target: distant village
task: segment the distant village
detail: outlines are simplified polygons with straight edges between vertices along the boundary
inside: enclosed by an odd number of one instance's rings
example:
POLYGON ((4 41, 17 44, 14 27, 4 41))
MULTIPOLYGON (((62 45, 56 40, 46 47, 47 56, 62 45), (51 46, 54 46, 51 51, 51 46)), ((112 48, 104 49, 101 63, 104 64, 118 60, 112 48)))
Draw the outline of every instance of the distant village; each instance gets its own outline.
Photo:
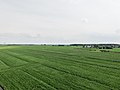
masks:
POLYGON ((94 48, 103 49, 107 49, 120 48, 120 44, 85 44, 84 43, 83 48, 94 48))
POLYGON ((120 44, 70 44, 70 46, 80 46, 84 48, 94 48, 103 49, 107 49, 120 48, 120 44))
POLYGON ((103 49, 107 49, 120 48, 120 44, 0 44, 0 46, 33 46, 37 45, 46 46, 79 46, 85 48, 92 48, 103 49))

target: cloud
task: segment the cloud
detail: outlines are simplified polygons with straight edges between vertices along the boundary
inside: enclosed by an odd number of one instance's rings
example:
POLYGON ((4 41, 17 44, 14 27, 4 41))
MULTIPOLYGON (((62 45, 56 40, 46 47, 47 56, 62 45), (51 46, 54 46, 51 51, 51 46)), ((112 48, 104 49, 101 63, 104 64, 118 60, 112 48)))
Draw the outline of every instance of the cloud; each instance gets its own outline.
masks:
POLYGON ((116 30, 115 31, 116 34, 120 34, 120 29, 118 29, 116 30))
POLYGON ((81 22, 84 23, 88 23, 88 19, 86 18, 81 18, 81 22))
POLYGON ((10 0, 1 0, 0 3, 0 34, 0 42, 22 42, 26 43, 33 42, 33 43, 37 42, 57 42, 55 43, 63 42, 67 42, 65 43, 72 42, 90 42, 109 41, 113 41, 116 39, 119 43, 119 39, 118 39, 120 31, 119 29, 115 31, 113 28, 119 27, 120 21, 120 12, 118 12, 120 7, 119 2, 120 4, 120 0, 116 0, 114 3, 109 0, 19 0, 21 1, 14 0, 8 1, 10 0), (97 32, 99 34, 97 34, 93 32, 97 32), (38 37, 37 34, 41 34, 38 37), (22 33, 24 34, 19 34, 22 33))
POLYGON ((33 36, 29 34, 21 33, 18 34, 14 33, 15 34, 11 33, 4 33, 0 34, 0 43, 3 43, 1 44, 6 43, 6 44, 13 43, 19 43, 23 44, 21 43, 25 44, 24 43, 28 44, 41 43, 41 44, 46 43, 67 43, 65 39, 60 37, 48 36, 41 36, 40 34, 36 35, 33 35, 33 36))
POLYGON ((44 44, 44 43, 48 44, 52 44, 67 43, 65 44, 70 43, 120 43, 119 36, 120 38, 120 35, 116 34, 105 34, 93 32, 89 33, 82 33, 77 35, 73 35, 70 37, 68 37, 64 38, 66 37, 54 36, 44 36, 40 34, 32 35, 23 33, 15 34, 17 33, 12 34, 14 33, 6 33, 0 34, 0 43, 3 43, 1 44, 5 43, 7 44, 12 43, 31 44, 44 44))
POLYGON ((71 4, 75 4, 75 5, 80 3, 80 0, 69 0, 71 4))

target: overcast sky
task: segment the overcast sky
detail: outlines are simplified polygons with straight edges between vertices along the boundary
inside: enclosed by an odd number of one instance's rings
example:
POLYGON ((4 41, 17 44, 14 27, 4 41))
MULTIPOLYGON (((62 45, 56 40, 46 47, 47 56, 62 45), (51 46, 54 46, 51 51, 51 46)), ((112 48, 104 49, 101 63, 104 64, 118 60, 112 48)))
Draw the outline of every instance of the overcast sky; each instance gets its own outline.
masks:
POLYGON ((0 43, 120 43, 120 0, 0 0, 0 43))

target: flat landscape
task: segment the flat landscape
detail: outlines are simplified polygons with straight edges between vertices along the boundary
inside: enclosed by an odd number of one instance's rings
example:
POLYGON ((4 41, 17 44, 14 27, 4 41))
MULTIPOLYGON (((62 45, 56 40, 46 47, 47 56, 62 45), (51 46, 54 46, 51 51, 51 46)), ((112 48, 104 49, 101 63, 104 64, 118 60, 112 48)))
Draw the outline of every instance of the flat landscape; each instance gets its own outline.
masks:
MULTIPOLYGON (((1 87, 5 90, 120 90, 120 53, 106 52, 93 52, 88 49, 81 48, 78 46, 79 47, 61 46, 0 46, 0 87, 1 87)), ((118 48, 117 51, 119 51, 118 48)))

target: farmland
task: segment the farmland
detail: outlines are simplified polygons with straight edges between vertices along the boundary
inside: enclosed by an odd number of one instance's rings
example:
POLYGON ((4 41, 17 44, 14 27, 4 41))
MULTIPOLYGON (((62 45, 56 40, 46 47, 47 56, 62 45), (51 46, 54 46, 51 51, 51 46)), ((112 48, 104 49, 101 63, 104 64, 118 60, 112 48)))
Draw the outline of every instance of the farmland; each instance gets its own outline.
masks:
POLYGON ((120 90, 120 54, 118 53, 104 52, 92 52, 86 49, 77 47, 63 46, 0 46, 0 86, 4 88, 4 90, 120 90))
POLYGON ((116 52, 120 53, 120 48, 115 48, 111 49, 104 49, 102 50, 107 50, 111 52, 115 52, 118 53, 116 52))

